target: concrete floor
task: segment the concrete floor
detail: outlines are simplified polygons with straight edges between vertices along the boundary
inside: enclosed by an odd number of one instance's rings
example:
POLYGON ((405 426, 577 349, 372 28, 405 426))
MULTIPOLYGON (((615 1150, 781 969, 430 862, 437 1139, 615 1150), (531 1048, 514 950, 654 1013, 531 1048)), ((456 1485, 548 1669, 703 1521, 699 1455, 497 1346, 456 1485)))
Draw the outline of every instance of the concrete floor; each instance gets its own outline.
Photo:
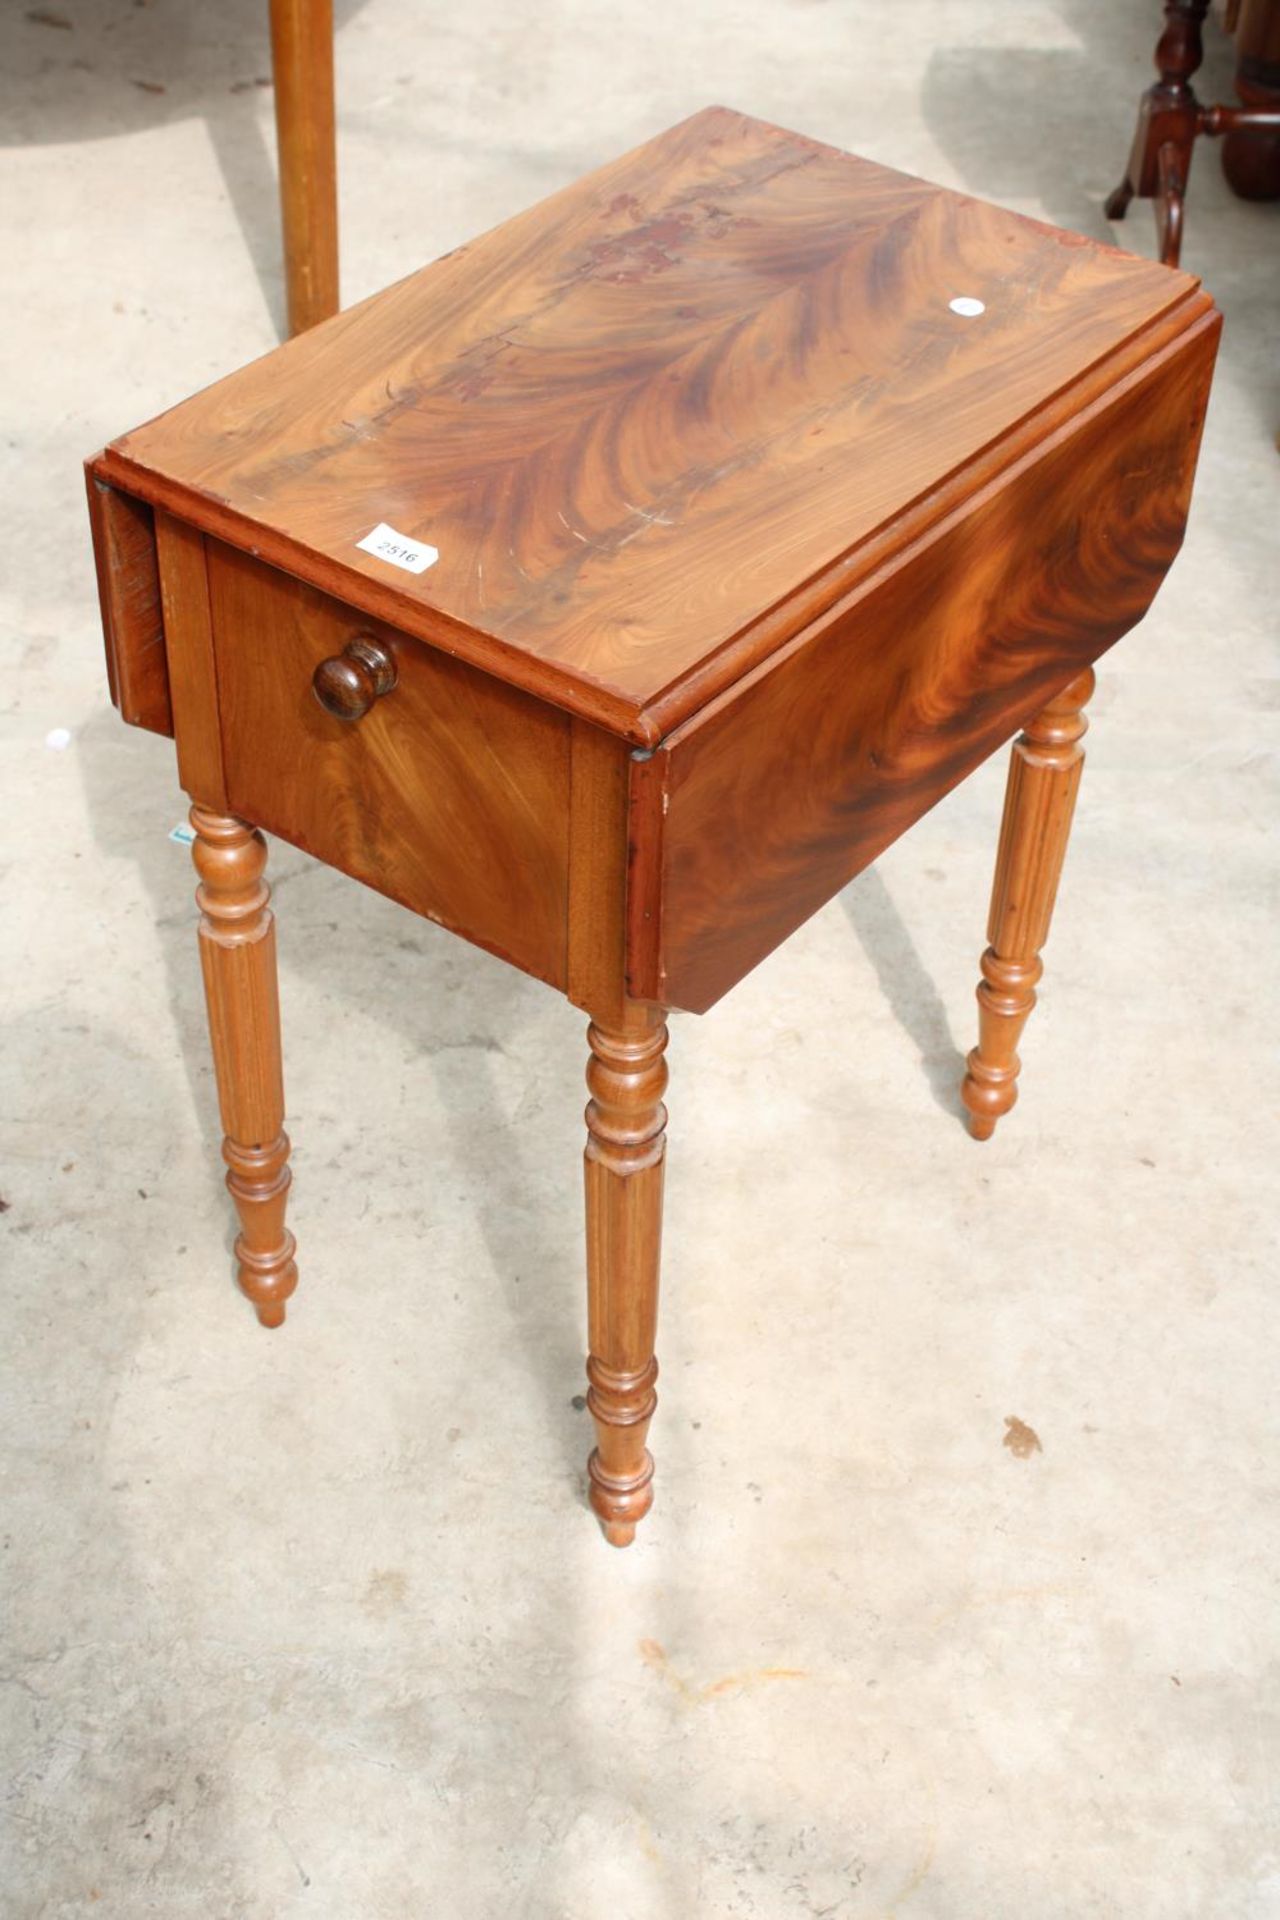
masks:
MULTIPOLYGON (((965 1137, 956 1103, 1004 775, 993 762, 705 1019, 675 1022, 658 1503, 631 1553, 609 1552, 584 1510, 579 1168, 583 1023, 559 998, 283 846, 274 854, 302 1286, 283 1334, 266 1336, 232 1288, 186 851, 168 837, 183 812, 168 744, 121 727, 107 704, 78 462, 97 445, 274 343, 282 311, 262 5, 63 0, 0 25, 5 311, 3 1194, 5 1381, 5 1918, 702 1920, 703 1915, 862 1920, 1269 1920, 1280 1913, 1275 1130, 1274 821, 1277 209, 1236 204, 1209 148, 1197 153, 1186 254, 1229 317, 1190 534, 1163 597, 1102 673, 1078 822, 1017 1113, 986 1148, 965 1137), (1013 1416, 1042 1444, 1022 1458, 1004 1444, 1013 1416)), ((605 6, 339 2, 344 294, 360 297, 714 97, 1102 238, 1159 9, 1100 0, 605 6)), ((1227 96, 1231 58, 1214 37, 1205 93, 1227 96)), ((1151 252, 1147 206, 1115 236, 1151 252)))

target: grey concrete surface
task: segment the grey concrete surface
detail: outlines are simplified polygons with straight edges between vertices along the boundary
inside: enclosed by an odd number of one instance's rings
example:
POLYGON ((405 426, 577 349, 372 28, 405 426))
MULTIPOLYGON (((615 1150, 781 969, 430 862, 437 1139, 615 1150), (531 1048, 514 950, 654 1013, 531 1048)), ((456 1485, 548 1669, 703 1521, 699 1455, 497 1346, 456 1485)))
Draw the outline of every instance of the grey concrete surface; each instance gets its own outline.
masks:
MULTIPOLYGON (((1186 257, 1228 316, 1191 533, 1162 598, 1101 674, 1082 800, 1018 1111, 988 1147, 969 1142, 956 1112, 1004 771, 990 764, 706 1019, 675 1022, 657 1506, 630 1554, 608 1551, 582 1508, 581 1021, 560 999, 285 847, 274 853, 302 1285, 284 1333, 265 1335, 232 1288, 185 851, 167 837, 182 812, 169 745, 118 725, 105 693, 78 462, 98 444, 274 343, 282 311, 264 25, 257 1, 60 0, 0 18, 4 297, 3 802, 3 1845, 0 1910, 8 1919, 447 1920, 1083 1920, 1270 1920, 1280 1913, 1275 1131, 1276 361, 1277 210, 1233 202, 1209 147, 1196 155, 1186 257), (1002 1444, 1015 1415, 1042 1441, 1026 1458, 1002 1444)), ((344 295, 362 296, 713 98, 1101 237, 1154 37, 1156 5, 1084 0, 499 5, 347 0, 339 39, 344 295)), ((1151 252, 1150 210, 1137 204, 1116 238, 1151 252)), ((1226 96, 1231 58, 1213 38, 1205 92, 1226 96)))

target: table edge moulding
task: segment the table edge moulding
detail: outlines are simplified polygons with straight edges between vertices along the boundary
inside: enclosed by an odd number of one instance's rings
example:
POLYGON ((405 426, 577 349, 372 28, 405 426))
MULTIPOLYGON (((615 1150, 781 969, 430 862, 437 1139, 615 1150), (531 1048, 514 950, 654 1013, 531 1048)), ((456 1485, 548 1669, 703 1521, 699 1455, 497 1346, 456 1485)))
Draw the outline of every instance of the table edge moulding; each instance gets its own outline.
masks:
MULTIPOLYGON (((722 109, 712 107, 230 376, 110 445, 92 465, 100 480, 335 593, 344 600, 646 747, 653 744, 991 484, 1074 424, 1125 379, 1141 380, 1188 334, 1213 323, 1213 304, 1194 278, 722 109), (631 502, 625 530, 588 528, 588 574, 565 568, 564 551, 579 559, 572 525, 534 557, 546 571, 533 594, 485 612, 468 549, 453 593, 440 569, 394 579, 342 529, 309 547, 280 523, 341 482, 357 524, 366 497, 384 497, 382 474, 361 455, 418 410, 473 441, 487 433, 483 410, 494 394, 504 415, 563 356, 570 404, 581 414, 576 357, 547 351, 543 337, 583 287, 643 312, 674 276, 646 262, 646 248, 677 266, 682 246, 701 270, 713 246, 693 223, 716 180, 717 149, 747 149, 743 193, 767 194, 785 174, 813 176, 836 237, 817 232, 804 290, 813 302, 839 295, 839 273, 870 244, 865 231, 846 241, 840 216, 863 207, 871 236, 887 195, 908 195, 898 250, 921 244, 931 263, 982 276, 989 299, 978 331, 951 314, 947 286, 913 287, 910 267, 872 261, 856 287, 860 300, 883 279, 894 308, 889 353, 901 351, 902 305, 909 306, 907 345, 928 379, 930 356, 944 350, 948 408, 920 403, 905 417, 881 393, 894 362, 851 385, 837 410, 805 405, 804 368, 757 443, 739 447, 699 482, 676 527, 663 527, 663 464, 650 476, 654 497, 631 502), (705 638, 669 596, 661 601, 662 644, 632 659, 639 592, 666 571, 655 546, 696 532, 710 548, 727 513, 751 517, 762 535, 781 514, 775 462, 803 499, 842 496, 868 467, 867 430, 894 440, 889 499, 852 500, 804 544, 802 578, 748 576, 718 631, 705 638), (487 313, 469 325, 468 288, 488 289, 548 253, 547 227, 579 267, 575 285, 534 285, 542 314, 487 313), (613 673, 563 657, 538 632, 527 603, 554 597, 615 631, 613 673), (401 387, 379 361, 377 409, 350 414, 352 396, 340 380, 318 418, 310 397, 331 372, 348 374, 359 340, 385 331, 401 387), (988 356, 1004 350, 1002 335, 978 357, 977 340, 1000 324, 1033 340, 1023 353, 1034 404, 1021 407, 1012 364, 999 366, 1010 396, 990 391, 988 356), (1011 237, 1035 248, 1034 276, 1000 315, 1000 248, 1011 237), (308 445, 278 462, 319 473, 269 473, 279 504, 264 499, 254 451, 297 428, 308 445), (840 481, 823 478, 834 456, 787 444, 794 415, 839 441, 840 481), (965 355, 987 390, 951 430, 953 365, 966 375, 965 355), (636 188, 683 165, 692 177, 647 219, 636 188), (450 356, 438 391, 420 392, 423 357, 450 356), (522 318, 530 342, 510 345, 511 319, 522 318), (896 448, 910 432, 918 470, 896 448), (518 372, 494 375, 500 348, 518 372), (228 470, 247 469, 242 487, 227 489, 228 470), (1045 378, 1035 358, 1053 353, 1045 378)), ((740 303, 725 317, 711 298, 672 348, 678 384, 736 371, 685 364, 742 329, 740 303)), ((789 345, 778 330, 807 322, 786 309, 792 289, 784 258, 776 285, 759 286, 752 354, 789 345)), ((439 526, 440 500, 409 495, 395 525, 424 538, 439 526)), ((667 365, 641 366, 629 389, 648 399, 667 365)), ((541 487, 567 480, 550 457, 526 462, 541 487)), ((552 392, 547 428, 564 432, 563 395, 552 392)), ((516 510, 534 522, 538 503, 525 498, 516 510)))

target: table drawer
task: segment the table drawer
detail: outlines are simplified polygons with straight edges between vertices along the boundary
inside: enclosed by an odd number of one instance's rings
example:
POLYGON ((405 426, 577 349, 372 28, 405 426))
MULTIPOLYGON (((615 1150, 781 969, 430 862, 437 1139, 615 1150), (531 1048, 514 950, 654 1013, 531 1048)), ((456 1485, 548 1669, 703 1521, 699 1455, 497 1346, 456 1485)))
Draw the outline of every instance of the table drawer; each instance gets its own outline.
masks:
POLYGON ((228 807, 234 812, 559 987, 565 980, 569 804, 569 722, 564 714, 229 547, 208 542, 210 603, 228 807), (357 720, 335 719, 314 697, 312 673, 360 633, 371 635, 393 654, 397 683, 357 720))

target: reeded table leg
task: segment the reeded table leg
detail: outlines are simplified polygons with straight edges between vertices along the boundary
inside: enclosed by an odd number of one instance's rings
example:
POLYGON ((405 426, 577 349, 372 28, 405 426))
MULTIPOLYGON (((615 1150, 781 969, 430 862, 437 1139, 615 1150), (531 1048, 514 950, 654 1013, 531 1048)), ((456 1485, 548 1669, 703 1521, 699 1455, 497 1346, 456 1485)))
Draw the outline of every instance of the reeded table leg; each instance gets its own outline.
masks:
POLYGON ((194 806, 189 814, 196 837, 192 852, 201 883, 197 890, 201 958, 228 1169, 227 1182, 242 1224, 236 1247, 239 1283, 264 1326, 279 1327, 285 1319, 285 1302, 297 1285, 294 1236, 284 1226, 289 1181, 289 1141, 283 1130, 284 1109, 274 923, 264 878, 266 847, 261 834, 237 819, 194 806))
POLYGON ((652 1503, 653 1462, 645 1443, 656 1400, 657 1365, 654 1355, 659 1271, 666 1113, 661 1097, 667 1083, 665 1015, 659 1008, 630 1004, 622 1028, 610 1031, 591 1025, 587 1081, 592 1097, 586 1109, 585 1183, 589 1312, 588 1402, 596 1427, 597 1445, 589 1460, 590 1500, 611 1545, 626 1546, 652 1503))
POLYGON ((1091 669, 1078 676, 1031 721, 1013 745, 988 926, 989 945, 981 960, 982 982, 977 990, 980 1024, 979 1044, 969 1055, 962 1093, 972 1135, 980 1140, 992 1137, 997 1119, 1011 1109, 1017 1097, 1018 1041, 1036 999, 1035 989, 1043 970, 1039 954, 1046 940, 1065 853, 1084 756, 1080 742, 1089 725, 1082 710, 1094 690, 1095 678, 1091 669))

